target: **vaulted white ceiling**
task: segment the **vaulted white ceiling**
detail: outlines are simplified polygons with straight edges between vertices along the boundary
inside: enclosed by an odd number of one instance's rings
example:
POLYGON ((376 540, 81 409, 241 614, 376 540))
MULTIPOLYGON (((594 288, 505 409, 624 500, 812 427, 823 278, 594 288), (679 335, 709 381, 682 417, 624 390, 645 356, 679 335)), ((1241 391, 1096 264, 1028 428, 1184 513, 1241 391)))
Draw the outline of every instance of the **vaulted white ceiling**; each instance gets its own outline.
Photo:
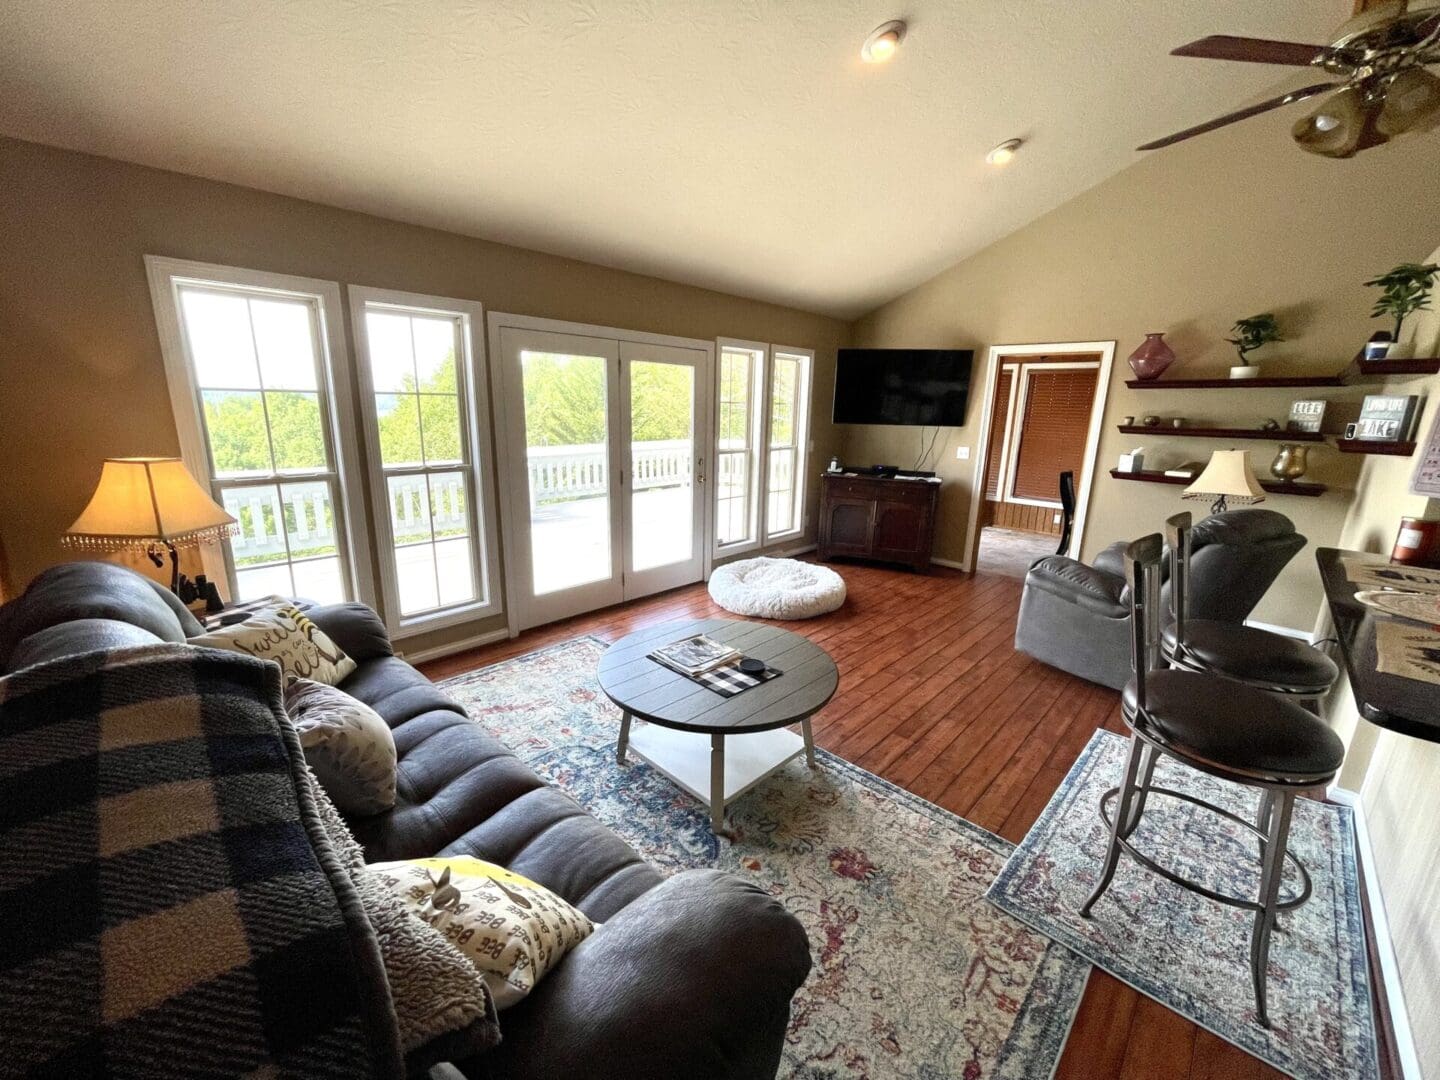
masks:
POLYGON ((0 18, 0 133, 223 180, 845 317, 870 309, 1133 163, 1140 142, 1220 112, 1275 83, 1284 69, 1169 58, 1169 48, 1213 31, 1316 41, 1347 16, 1348 0, 1216 0, 1206 3, 1111 0, 492 0, 5 0, 0 18), (910 20, 910 34, 892 64, 871 67, 858 60, 859 44, 873 27, 894 16, 910 20), (1013 135, 1029 142, 1003 171, 983 165, 984 152, 1013 135))

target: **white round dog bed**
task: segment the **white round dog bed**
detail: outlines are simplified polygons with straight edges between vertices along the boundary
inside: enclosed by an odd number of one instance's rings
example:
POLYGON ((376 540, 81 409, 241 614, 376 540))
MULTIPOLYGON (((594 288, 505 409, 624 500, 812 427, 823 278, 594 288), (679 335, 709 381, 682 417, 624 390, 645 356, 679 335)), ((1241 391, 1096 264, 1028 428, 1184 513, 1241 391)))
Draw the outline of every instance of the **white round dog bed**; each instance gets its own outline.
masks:
POLYGON ((719 606, 733 613, 782 620, 811 618, 837 609, 843 604, 846 594, 845 582, 837 573, 825 567, 795 560, 760 557, 733 562, 715 569, 709 581, 709 594, 719 606))

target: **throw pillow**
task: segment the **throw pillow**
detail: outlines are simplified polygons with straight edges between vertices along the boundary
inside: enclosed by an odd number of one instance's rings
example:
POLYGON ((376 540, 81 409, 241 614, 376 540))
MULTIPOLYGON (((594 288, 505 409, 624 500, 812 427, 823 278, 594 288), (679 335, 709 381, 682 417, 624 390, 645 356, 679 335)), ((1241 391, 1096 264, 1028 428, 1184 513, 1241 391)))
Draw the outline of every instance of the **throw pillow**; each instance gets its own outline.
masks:
POLYGON ((288 676, 306 678, 331 685, 337 684, 356 669, 357 664, 293 604, 281 601, 273 606, 261 609, 239 624, 225 627, 188 640, 191 645, 243 652, 258 658, 277 661, 288 676))
POLYGON ((372 708, 335 687, 303 678, 292 680, 284 693, 285 709, 297 731, 308 764, 336 806, 344 813, 359 816, 375 814, 392 808, 395 804, 397 756, 393 735, 384 720, 372 708))
POLYGON ((374 864, 368 868, 404 898, 418 915, 452 941, 481 972, 498 1010, 521 1001, 550 969, 595 929, 589 917, 543 887, 498 865, 463 856, 374 864))
POLYGON ((498 1044, 501 1038, 494 1003, 486 984, 470 961, 446 936, 426 923, 412 908, 364 864, 363 851, 311 770, 306 774, 323 830, 354 883, 364 914, 375 931, 396 1017, 408 1075, 418 1078, 438 1063, 474 1057, 498 1044))

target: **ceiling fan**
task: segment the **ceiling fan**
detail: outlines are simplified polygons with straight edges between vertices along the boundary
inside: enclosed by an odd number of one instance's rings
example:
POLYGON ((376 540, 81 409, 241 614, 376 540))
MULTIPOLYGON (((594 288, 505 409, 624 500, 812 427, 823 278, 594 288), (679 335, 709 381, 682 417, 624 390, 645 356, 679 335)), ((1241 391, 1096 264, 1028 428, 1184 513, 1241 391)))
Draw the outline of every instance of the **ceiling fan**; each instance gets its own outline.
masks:
POLYGON ((1329 157, 1347 158, 1398 135, 1427 130, 1440 123, 1440 79, 1425 68, 1440 62, 1440 0, 1392 0, 1374 5, 1342 26, 1331 44, 1323 46, 1222 35, 1206 37, 1174 49, 1171 55, 1301 67, 1315 66, 1341 79, 1297 89, 1138 147, 1143 151, 1165 147, 1277 108, 1329 93, 1318 109, 1292 126, 1292 137, 1305 151, 1329 157))

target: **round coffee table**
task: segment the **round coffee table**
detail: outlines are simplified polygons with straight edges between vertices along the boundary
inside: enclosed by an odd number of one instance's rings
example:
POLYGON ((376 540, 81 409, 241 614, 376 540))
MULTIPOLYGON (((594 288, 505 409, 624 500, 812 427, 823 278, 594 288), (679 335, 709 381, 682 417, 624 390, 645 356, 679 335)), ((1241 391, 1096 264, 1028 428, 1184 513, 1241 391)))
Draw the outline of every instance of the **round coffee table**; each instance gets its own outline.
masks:
POLYGON ((812 769, 816 765, 810 717, 831 700, 838 686, 838 670, 828 653, 800 635, 762 623, 717 619, 675 621, 633 633, 613 643, 598 663, 599 686, 623 712, 616 757, 623 764, 629 750, 709 807, 713 831, 722 831, 725 806, 804 752, 812 769), (656 648, 703 633, 779 670, 783 674, 727 698, 646 657, 656 648), (631 722, 637 718, 648 723, 632 732, 631 722), (803 736, 785 729, 798 722, 803 736))

